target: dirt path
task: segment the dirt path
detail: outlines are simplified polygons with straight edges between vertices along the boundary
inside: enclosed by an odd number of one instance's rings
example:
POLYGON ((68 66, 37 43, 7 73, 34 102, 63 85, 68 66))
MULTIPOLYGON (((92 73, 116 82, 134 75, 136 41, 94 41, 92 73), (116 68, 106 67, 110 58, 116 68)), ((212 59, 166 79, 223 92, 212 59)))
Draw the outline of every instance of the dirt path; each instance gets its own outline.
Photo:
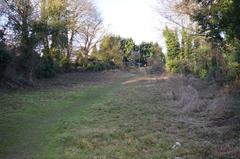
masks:
POLYGON ((89 73, 73 73, 60 75, 56 78, 38 82, 38 89, 9 92, 0 94, 1 111, 0 122, 0 158, 19 159, 76 159, 80 158, 89 159, 97 158, 102 159, 110 159, 169 158, 240 158, 239 127, 240 115, 238 97, 225 93, 216 86, 198 80, 192 77, 170 76, 136 75, 125 72, 117 72, 89 73))

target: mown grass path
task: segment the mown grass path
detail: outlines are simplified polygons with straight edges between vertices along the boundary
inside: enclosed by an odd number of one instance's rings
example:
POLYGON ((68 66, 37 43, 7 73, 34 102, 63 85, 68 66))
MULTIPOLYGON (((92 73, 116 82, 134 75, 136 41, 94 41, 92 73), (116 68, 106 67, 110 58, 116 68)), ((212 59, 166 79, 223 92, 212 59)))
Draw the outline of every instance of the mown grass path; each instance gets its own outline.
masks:
MULTIPOLYGON (((89 112, 96 103, 103 103, 106 99, 111 97, 119 86, 122 79, 121 77, 112 83, 107 85, 101 82, 92 86, 93 85, 86 85, 83 87, 75 89, 74 87, 61 89, 61 88, 54 89, 40 90, 9 91, 0 93, 0 105, 1 109, 0 114, 0 158, 50 158, 51 154, 55 152, 55 148, 57 149, 58 147, 51 147, 51 143, 54 139, 54 133, 58 134, 58 127, 62 127, 69 126, 68 121, 69 118, 76 116, 76 121, 72 122, 79 122, 81 119, 86 117, 89 112)), ((62 147, 60 143, 59 147, 62 147)))
POLYGON ((13 94, 12 95, 14 99, 7 99, 10 100, 16 100, 15 102, 23 103, 25 104, 21 110, 16 111, 9 113, 1 114, 1 150, 14 155, 19 156, 25 156, 22 158, 33 156, 37 157, 39 155, 41 156, 39 149, 43 147, 47 146, 47 133, 49 133, 49 130, 56 126, 58 122, 62 121, 67 118, 76 114, 80 116, 84 116, 89 107, 96 102, 101 102, 107 95, 112 88, 103 88, 95 86, 78 91, 74 91, 66 92, 62 93, 61 90, 57 90, 44 92, 33 92, 13 94))

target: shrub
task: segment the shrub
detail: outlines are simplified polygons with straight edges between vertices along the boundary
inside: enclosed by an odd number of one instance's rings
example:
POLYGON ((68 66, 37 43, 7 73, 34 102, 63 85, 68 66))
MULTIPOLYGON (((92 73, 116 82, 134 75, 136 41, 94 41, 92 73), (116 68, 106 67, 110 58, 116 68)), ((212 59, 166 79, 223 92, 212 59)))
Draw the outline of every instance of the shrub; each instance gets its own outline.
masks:
POLYGON ((92 61, 88 63, 86 68, 87 70, 96 71, 101 71, 105 70, 114 69, 116 68, 115 64, 111 63, 109 63, 101 61, 92 61))
POLYGON ((13 58, 3 45, 1 45, 0 48, 0 80, 4 78, 4 72, 7 67, 11 62, 13 58))
POLYGON ((60 64, 60 69, 64 71, 65 72, 66 71, 70 71, 72 67, 72 64, 69 58, 67 57, 65 57, 61 59, 60 64))
POLYGON ((91 62, 87 64, 86 69, 87 70, 93 70, 94 68, 94 64, 91 62))
POLYGON ((46 55, 46 56, 41 57, 40 61, 36 69, 36 75, 38 78, 42 78, 42 77, 46 78, 55 76, 56 72, 56 67, 55 67, 53 59, 49 56, 46 55))
POLYGON ((95 62, 93 66, 94 66, 93 69, 95 71, 102 71, 107 69, 106 65, 107 66, 105 63, 101 62, 95 62))
POLYGON ((173 73, 181 73, 182 71, 181 64, 180 66, 180 61, 176 60, 172 60, 170 61, 171 60, 167 61, 167 66, 166 64, 167 68, 167 71, 173 73))
POLYGON ((205 69, 201 69, 200 71, 199 69, 198 75, 200 79, 205 79, 207 77, 208 73, 209 72, 205 69))

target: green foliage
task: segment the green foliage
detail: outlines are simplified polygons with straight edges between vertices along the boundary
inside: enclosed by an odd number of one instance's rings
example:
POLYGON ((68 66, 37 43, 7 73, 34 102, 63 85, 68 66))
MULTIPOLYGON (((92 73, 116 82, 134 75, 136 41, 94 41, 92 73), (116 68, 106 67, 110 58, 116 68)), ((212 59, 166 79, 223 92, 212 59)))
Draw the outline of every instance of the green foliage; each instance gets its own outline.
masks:
POLYGON ((201 0, 198 2, 199 6, 197 10, 193 16, 192 16, 194 20, 198 22, 198 23, 201 27, 202 31, 205 32, 208 37, 215 41, 222 40, 223 38, 221 34, 223 34, 223 33, 227 35, 231 38, 235 38, 240 39, 240 30, 238 26, 240 25, 240 13, 239 9, 240 1, 238 0, 230 0, 232 1, 227 0, 211 1, 201 0))
MULTIPOLYGON (((211 65, 207 64, 207 66, 196 61, 199 65, 204 65, 203 70, 207 70, 208 73, 213 75, 215 79, 219 78, 223 81, 229 81, 237 79, 239 76, 239 51, 240 29, 240 12, 239 8, 240 2, 239 0, 220 0, 216 1, 200 0, 199 1, 191 0, 192 1, 183 0, 180 4, 182 10, 184 10, 191 18, 194 21, 199 25, 199 33, 206 36, 208 42, 212 43, 212 47, 210 55, 212 59, 211 65), (187 10, 190 9, 191 15, 187 10), (193 5, 196 7, 191 7, 193 5)), ((200 73, 202 69, 197 68, 197 72, 200 73)), ((209 60, 209 54, 208 56, 208 62, 209 60)), ((195 56, 199 57, 198 55, 195 56)), ((200 59, 201 62, 203 61, 200 59)))
POLYGON ((166 27, 164 31, 163 32, 164 37, 166 42, 167 48, 167 58, 171 60, 172 59, 178 58, 178 57, 180 53, 180 48, 179 41, 178 37, 177 30, 171 30, 166 27))
POLYGON ((94 61, 90 61, 87 65, 86 69, 88 70, 95 71, 102 71, 111 69, 115 69, 116 67, 114 63, 113 62, 111 63, 107 63, 103 61, 95 60, 94 61))
MULTIPOLYGON (((20 76, 28 80, 33 80, 33 77, 52 77, 56 72, 67 71, 71 69, 73 63, 72 59, 76 58, 75 62, 76 66, 80 66, 88 69, 99 70, 113 68, 123 68, 124 64, 129 63, 133 64, 137 62, 133 53, 136 47, 135 42, 130 38, 122 38, 118 36, 107 36, 102 39, 99 50, 97 49, 99 39, 102 35, 98 34, 103 30, 102 19, 93 3, 88 0, 78 1, 56 0, 42 0, 38 2, 27 0, 14 1, 2 1, 1 12, 0 17, 6 19, 6 22, 0 24, 0 28, 7 28, 12 35, 7 37, 14 42, 7 47, 12 48, 11 45, 16 44, 15 51, 16 49, 16 62, 15 71, 20 76), (76 44, 78 44, 80 50, 75 50, 76 47, 72 47, 76 44), (90 61, 93 56, 96 61, 90 61), (92 56, 90 53, 92 50, 92 56)), ((158 44, 150 43, 142 43, 140 46, 141 57, 139 62, 145 63, 147 59, 153 57, 154 54, 159 53, 160 57, 164 58, 162 51, 158 44)), ((5 58, 5 54, 1 54, 2 58, 5 58)), ((8 63, 6 56, 5 62, 8 63)), ((6 64, 5 65, 0 68, 4 68, 6 64)))
POLYGON ((182 32, 182 47, 181 45, 182 49, 181 47, 182 51, 182 53, 181 57, 182 55, 181 59, 189 59, 191 57, 192 51, 192 46, 193 48, 192 44, 192 40, 193 41, 191 36, 183 27, 182 32))
POLYGON ((226 64, 228 69, 228 75, 227 79, 228 81, 232 81, 238 79, 240 76, 240 44, 239 40, 236 39, 229 42, 231 43, 227 45, 225 51, 224 55, 226 64))
POLYGON ((202 79, 203 79, 207 78, 210 74, 212 66, 212 47, 211 43, 209 43, 206 39, 206 38, 199 36, 195 36, 193 40, 194 46, 193 50, 191 57, 192 61, 191 62, 192 74, 193 73, 197 75, 202 79))
POLYGON ((5 48, 4 44, 0 44, 0 80, 4 78, 4 72, 6 68, 8 65, 9 64, 10 64, 13 58, 10 54, 8 50, 5 48))
POLYGON ((96 55, 97 59, 104 62, 109 64, 114 63, 118 69, 123 67, 123 59, 121 47, 121 38, 118 36, 105 36, 102 40, 100 44, 100 48, 98 54, 96 55))
POLYGON ((61 65, 59 65, 62 70, 68 72, 66 71, 70 71, 72 67, 72 64, 70 59, 66 56, 65 57, 61 59, 60 64, 61 65))
POLYGON ((61 51, 60 49, 56 49, 55 47, 51 47, 49 52, 48 55, 45 56, 50 56, 54 63, 54 64, 58 70, 60 70, 62 65, 61 66, 62 59, 64 62, 64 56, 61 51))
POLYGON ((135 59, 136 61, 134 62, 139 62, 143 64, 147 63, 149 60, 158 57, 156 58, 160 58, 160 59, 163 63, 165 59, 164 53, 163 55, 162 49, 159 45, 158 43, 148 42, 142 42, 138 47, 140 54, 140 60, 139 57, 135 59))
POLYGON ((4 72, 6 68, 8 65, 9 64, 10 64, 13 58, 10 54, 8 50, 6 48, 4 36, 4 30, 0 30, 0 79, 1 81, 4 77, 4 72))
POLYGON ((40 61, 37 67, 35 73, 36 71, 36 75, 38 78, 42 78, 45 77, 43 78, 53 77, 56 73, 56 67, 52 58, 50 57, 52 56, 47 55, 43 55, 45 56, 41 57, 40 61))
MULTIPOLYGON (((84 65, 84 61, 85 63, 83 55, 81 51, 79 51, 75 53, 76 55, 75 65, 76 67, 79 66, 83 67, 84 65)), ((94 53, 94 55, 95 55, 95 54, 94 53)))
POLYGON ((150 43, 142 42, 139 47, 140 49, 140 56, 141 54, 140 58, 140 62, 142 63, 146 63, 148 58, 150 58, 155 54, 155 50, 154 45, 151 41, 150 43))
POLYGON ((178 35, 176 31, 166 28, 164 31, 164 36, 166 41, 167 47, 167 69, 168 71, 173 73, 194 74, 198 76, 202 79, 204 79, 208 77, 217 67, 214 67, 213 63, 212 62, 213 57, 212 56, 212 45, 206 39, 206 38, 188 33, 184 28, 182 30, 181 39, 181 46, 178 39, 178 35))
POLYGON ((8 19, 8 23, 13 27, 10 28, 16 34, 17 38, 16 42, 19 43, 18 54, 19 52, 18 60, 18 64, 21 68, 17 68, 23 75, 30 79, 34 76, 34 70, 36 70, 36 77, 47 77, 51 76, 55 74, 55 68, 66 70, 66 67, 69 67, 69 62, 71 61, 65 59, 64 52, 68 45, 68 41, 67 10, 67 5, 68 5, 66 0, 56 0, 48 1, 44 0, 40 2, 41 4, 41 10, 35 10, 33 2, 29 0, 24 1, 15 1, 3 2, 7 9, 3 12, 8 19), (43 43, 43 52, 36 52, 35 48, 43 43), (41 17, 35 17, 35 12, 40 13, 41 17), (39 58, 37 57, 40 53, 44 54, 43 58, 39 58), (51 47, 50 44, 50 39, 51 41, 51 47))
POLYGON ((167 66, 166 64, 168 72, 175 73, 181 73, 182 70, 181 65, 182 67, 181 62, 182 61, 177 60, 179 59, 176 59, 172 60, 167 60, 167 66))
POLYGON ((177 31, 171 30, 166 27, 163 33, 167 47, 167 51, 166 62, 167 70, 170 72, 175 73, 179 73, 180 69, 178 68, 181 66, 176 66, 179 64, 178 59, 179 61, 180 51, 180 46, 177 31))
POLYGON ((198 73, 199 75, 200 80, 201 79, 205 79, 206 78, 208 74, 208 70, 206 69, 200 69, 198 73))
POLYGON ((18 58, 18 63, 21 68, 20 69, 26 74, 28 74, 33 67, 33 55, 34 53, 32 49, 26 46, 23 46, 19 48, 19 49, 21 53, 19 57, 18 58))
POLYGON ((133 39, 129 38, 127 39, 123 38, 123 40, 122 38, 120 42, 121 44, 121 49, 123 53, 123 56, 124 62, 133 61, 133 59, 131 59, 131 55, 134 50, 135 46, 135 41, 134 43, 133 39))
POLYGON ((154 50, 153 55, 155 56, 159 56, 160 60, 163 62, 165 62, 165 56, 162 50, 162 49, 158 43, 155 43, 153 47, 154 47, 154 50))
MULTIPOLYGON (((124 64, 124 66, 134 65, 139 62, 143 64, 147 63, 149 59, 151 59, 154 57, 160 58, 158 59, 164 62, 165 58, 161 48, 158 43, 148 42, 150 43, 144 42, 142 42, 138 47, 131 38, 127 39, 119 36, 106 36, 101 40, 99 51, 95 46, 92 52, 91 57, 94 58, 97 65, 98 67, 100 61, 105 63, 104 68, 108 69, 108 68, 112 69, 113 68, 122 68, 124 64), (139 55, 138 51, 139 53, 140 51, 140 57, 139 55)), ((92 69, 94 68, 95 64, 92 63, 88 66, 92 69)), ((100 68, 102 66, 101 62, 100 64, 100 68)))
POLYGON ((44 11, 47 12, 48 24, 49 31, 51 32, 51 41, 52 41, 50 49, 50 53, 55 62, 60 69, 63 65, 64 61, 66 61, 63 51, 63 50, 67 48, 68 44, 68 38, 67 19, 67 1, 65 0, 51 0, 53 1, 49 1, 46 5, 46 8, 48 8, 44 11))

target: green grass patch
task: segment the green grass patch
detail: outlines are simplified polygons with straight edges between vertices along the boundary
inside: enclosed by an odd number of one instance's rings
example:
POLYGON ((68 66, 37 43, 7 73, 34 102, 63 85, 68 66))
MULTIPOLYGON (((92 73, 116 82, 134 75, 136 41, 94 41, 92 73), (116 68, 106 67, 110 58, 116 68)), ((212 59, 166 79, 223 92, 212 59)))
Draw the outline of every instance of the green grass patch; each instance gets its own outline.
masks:
POLYGON ((130 159, 173 159, 177 152, 171 149, 172 144, 176 143, 176 139, 169 136, 164 128, 171 126, 171 120, 168 116, 175 115, 168 106, 165 99, 161 96, 164 92, 161 93, 157 88, 154 89, 141 83, 130 85, 121 85, 119 81, 112 84, 102 85, 88 86, 82 89, 55 89, 28 91, 17 91, 5 93, 0 95, 1 110, 0 125, 0 158, 12 158, 16 157, 30 159, 130 159))

